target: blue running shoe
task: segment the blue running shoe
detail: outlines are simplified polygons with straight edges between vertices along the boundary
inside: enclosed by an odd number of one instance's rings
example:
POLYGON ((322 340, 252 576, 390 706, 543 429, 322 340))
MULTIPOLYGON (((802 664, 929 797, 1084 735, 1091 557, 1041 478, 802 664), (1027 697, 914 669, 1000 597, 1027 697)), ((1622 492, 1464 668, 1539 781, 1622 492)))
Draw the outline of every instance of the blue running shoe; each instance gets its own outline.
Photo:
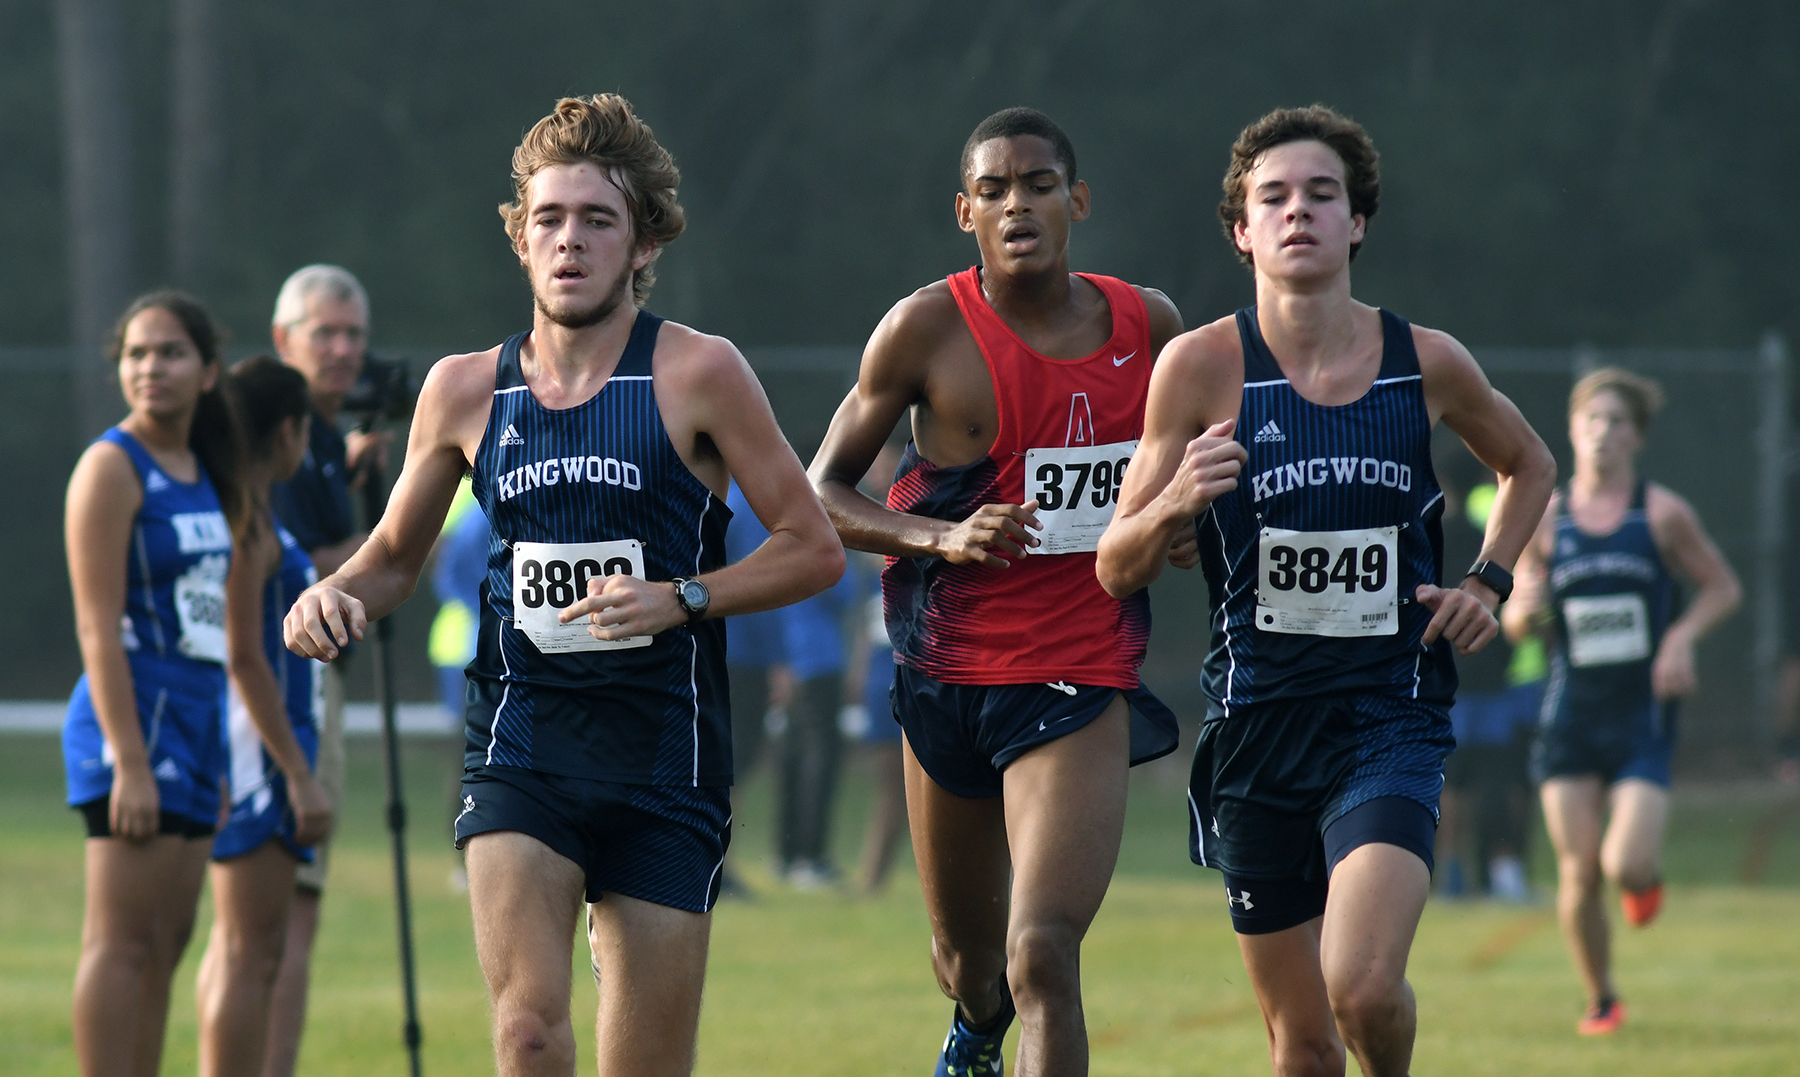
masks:
POLYGON ((1007 984, 1003 977, 1001 982, 1002 1008, 982 1031, 973 1030, 964 1020, 960 1005, 955 1008, 951 1028, 945 1040, 934 1077, 1002 1077, 1004 1066, 1002 1051, 1003 1039, 1017 1013, 1007 984))

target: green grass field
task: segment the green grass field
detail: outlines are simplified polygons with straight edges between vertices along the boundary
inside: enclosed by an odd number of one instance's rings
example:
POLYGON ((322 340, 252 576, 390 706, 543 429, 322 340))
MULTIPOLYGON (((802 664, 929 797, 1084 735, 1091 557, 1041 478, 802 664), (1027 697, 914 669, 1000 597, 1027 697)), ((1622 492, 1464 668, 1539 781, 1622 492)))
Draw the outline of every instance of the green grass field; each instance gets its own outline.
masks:
MULTIPOLYGON (((1790 818, 1777 836, 1760 886, 1736 881, 1751 835, 1778 795, 1772 786, 1681 791, 1670 845, 1667 911, 1654 928, 1617 937, 1617 965, 1633 1020, 1620 1035, 1595 1043, 1572 1033, 1582 999, 1547 906, 1433 902, 1426 913, 1410 972, 1421 1003, 1415 1074, 1782 1075, 1800 1073, 1800 818, 1790 818)), ((698 1072, 710 1075, 919 1075, 929 1071, 949 1013, 929 971, 927 923, 905 858, 888 893, 875 901, 777 891, 768 885, 769 809, 766 776, 746 786, 735 843, 745 874, 765 885, 758 901, 722 905, 716 917, 698 1072)), ((1187 865, 1182 795, 1186 764, 1171 759, 1137 773, 1121 869, 1087 943, 1084 971, 1095 1075, 1266 1074, 1263 1028, 1238 958, 1214 874, 1187 865)), ((60 758, 52 736, 11 735, 0 744, 0 1048, 0 1070, 19 1077, 75 1072, 67 1015, 82 905, 79 822, 61 803, 60 758)), ((315 965, 311 1018, 301 1062, 305 1075, 404 1073, 389 859, 381 821, 378 742, 360 738, 351 744, 352 803, 339 840, 315 965)), ((447 740, 406 741, 425 1071, 429 1076, 492 1073, 483 984, 473 951, 466 901, 446 885, 455 860, 444 841, 454 749, 447 740)), ((183 1075, 195 1070, 194 945, 179 975, 163 1071, 183 1075)), ((852 765, 836 837, 844 862, 852 862, 866 799, 864 773, 852 765)), ((593 1013, 593 988, 578 946, 575 1011, 579 1030, 593 1013)), ((593 1073, 592 1042, 580 1034, 583 1073, 593 1073)), ((1549 879, 1539 843, 1534 883, 1549 879)))

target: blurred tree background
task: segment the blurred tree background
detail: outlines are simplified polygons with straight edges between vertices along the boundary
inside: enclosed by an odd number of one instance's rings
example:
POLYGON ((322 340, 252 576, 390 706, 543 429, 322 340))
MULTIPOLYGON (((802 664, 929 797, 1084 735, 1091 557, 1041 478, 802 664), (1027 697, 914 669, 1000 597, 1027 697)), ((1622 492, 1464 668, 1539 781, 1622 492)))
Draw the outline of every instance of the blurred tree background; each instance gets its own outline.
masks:
MULTIPOLYGON (((972 262, 975 248, 950 220, 960 142, 984 114, 1020 102, 1045 109, 1070 131, 1096 198, 1093 218, 1076 231, 1075 263, 1165 289, 1193 324, 1244 303, 1250 282, 1221 239, 1213 212, 1228 144, 1242 125, 1274 106, 1326 101, 1367 124, 1385 156, 1385 203, 1357 268, 1359 294, 1478 344, 1749 345, 1770 325, 1794 330, 1790 261, 1800 233, 1785 187, 1800 170, 1800 5, 1767 0, 1475 5, 1419 0, 1218 4, 995 1, 991 4, 665 0, 657 5, 324 0, 276 5, 61 0, 78 8, 118 4, 124 30, 114 109, 129 132, 106 160, 130 203, 108 241, 132 289, 176 281, 206 296, 244 344, 261 345, 276 286, 296 266, 321 259, 351 266, 371 288, 378 340, 422 347, 485 347, 525 322, 528 298, 493 207, 509 195, 508 157, 521 132, 563 94, 616 90, 630 97, 682 164, 690 230, 665 256, 655 308, 749 345, 859 344, 886 307, 912 288, 972 262), (217 127, 210 168, 184 164, 177 100, 200 62, 179 50, 178 13, 198 7, 216 31, 217 127), (174 175, 211 180, 205 206, 183 210, 174 175)), ((59 124, 57 2, 0 0, 0 248, 0 344, 65 343, 72 320, 59 124)))

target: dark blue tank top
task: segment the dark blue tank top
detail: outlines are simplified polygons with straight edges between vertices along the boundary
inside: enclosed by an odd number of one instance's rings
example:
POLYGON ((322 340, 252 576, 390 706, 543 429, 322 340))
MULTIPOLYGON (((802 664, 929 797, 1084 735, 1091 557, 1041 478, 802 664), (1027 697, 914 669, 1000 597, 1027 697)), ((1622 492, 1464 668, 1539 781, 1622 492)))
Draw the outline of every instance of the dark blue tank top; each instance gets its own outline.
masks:
POLYGON ((322 712, 323 663, 297 655, 284 645, 283 624, 286 614, 302 592, 319 579, 313 561, 290 532, 277 521, 275 527, 281 550, 281 558, 278 568, 265 585, 263 634, 266 654, 276 674, 288 715, 303 746, 313 753, 309 742, 316 742, 317 723, 322 712))
POLYGON ((1549 565, 1555 635, 1543 714, 1545 723, 1568 721, 1597 725, 1633 719, 1654 704, 1649 668, 1675 610, 1675 585, 1657 549, 1646 510, 1647 483, 1640 480, 1619 526, 1609 535, 1593 536, 1582 531, 1568 512, 1566 492, 1557 516, 1549 565))
POLYGON ((135 437, 116 426, 100 436, 122 448, 132 460, 143 486, 143 502, 134 523, 128 560, 125 620, 122 626, 126 650, 182 667, 183 661, 216 664, 225 662, 223 593, 233 538, 213 487, 202 466, 196 482, 184 484, 167 475, 135 437))
POLYGON ((1420 645, 1431 612, 1412 599, 1416 586, 1441 580, 1441 496, 1430 461, 1431 427, 1409 323, 1383 309, 1384 350, 1378 377, 1362 399, 1335 408, 1310 403, 1292 388, 1262 338, 1254 307, 1237 312, 1244 362, 1244 387, 1235 436, 1249 454, 1237 488, 1215 501, 1197 521, 1214 629, 1201 683, 1216 713, 1263 701, 1343 693, 1372 693, 1449 704, 1455 693, 1456 677, 1449 644, 1420 645))
POLYGON ((498 693, 474 692, 467 715, 469 764, 513 766, 590 779, 661 785, 728 785, 732 774, 723 620, 675 627, 632 649, 542 651, 515 621, 572 604, 589 578, 625 568, 612 557, 531 557, 520 561, 521 594, 514 596, 515 546, 520 543, 639 543, 644 579, 665 580, 708 572, 725 564, 724 537, 731 510, 686 468, 662 425, 652 380, 652 358, 662 318, 640 311, 615 373, 594 397, 569 409, 550 410, 535 400, 520 370, 521 333, 505 341, 498 360, 492 411, 474 463, 473 490, 491 529, 477 653, 468 673, 498 684, 498 693))
MULTIPOLYGON (((140 724, 165 810, 208 821, 216 814, 218 781, 226 765, 224 595, 233 538, 204 465, 192 484, 170 477, 136 438, 116 426, 100 436, 128 454, 143 489, 142 503, 134 519, 127 552, 125 606, 120 631, 132 678, 140 724)), ((85 672, 72 695, 63 733, 69 804, 79 804, 109 794, 112 780, 112 755, 97 720, 85 672)))

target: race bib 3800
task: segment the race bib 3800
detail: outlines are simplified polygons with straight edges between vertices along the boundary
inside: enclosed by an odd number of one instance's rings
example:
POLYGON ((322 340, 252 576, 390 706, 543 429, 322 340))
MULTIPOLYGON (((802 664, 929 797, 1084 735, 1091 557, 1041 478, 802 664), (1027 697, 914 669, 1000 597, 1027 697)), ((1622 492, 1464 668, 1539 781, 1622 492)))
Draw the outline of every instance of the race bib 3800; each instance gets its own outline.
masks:
POLYGON ((634 648, 651 645, 652 636, 636 636, 614 641, 597 640, 588 632, 589 621, 586 617, 567 624, 558 623, 557 616, 587 594, 589 580, 619 574, 643 578, 642 544, 635 539, 592 543, 546 543, 520 542, 513 545, 513 614, 515 627, 527 636, 540 651, 545 654, 634 648))
POLYGON ((1384 636, 1398 634, 1396 567, 1397 527, 1323 532, 1304 532, 1265 527, 1260 534, 1256 628, 1269 632, 1337 637, 1384 636))
POLYGON ((1030 554, 1059 554, 1097 551, 1098 541, 1110 523, 1128 464, 1138 444, 1137 440, 1100 445, 1059 448, 1033 448, 1026 451, 1025 491, 1027 500, 1036 499, 1039 503, 1036 515, 1043 526, 1038 547, 1027 549, 1030 554))

